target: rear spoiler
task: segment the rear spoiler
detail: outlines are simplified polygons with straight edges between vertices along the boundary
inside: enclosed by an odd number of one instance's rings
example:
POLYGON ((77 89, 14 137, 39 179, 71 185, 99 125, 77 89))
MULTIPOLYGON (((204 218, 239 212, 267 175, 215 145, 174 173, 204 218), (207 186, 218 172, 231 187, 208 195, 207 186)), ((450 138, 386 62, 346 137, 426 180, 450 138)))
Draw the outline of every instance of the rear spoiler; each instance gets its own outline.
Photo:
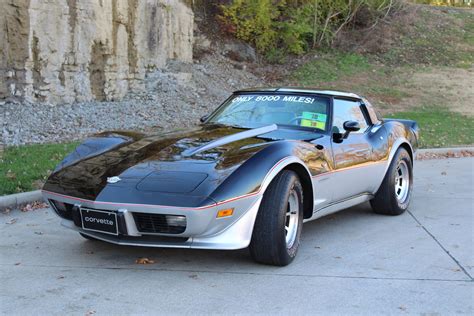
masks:
POLYGON ((419 127, 416 121, 412 120, 402 119, 391 119, 393 118, 388 119, 384 118, 383 121, 386 122, 397 122, 401 123, 410 131, 413 136, 413 140, 409 140, 415 142, 411 145, 417 145, 412 147, 418 147, 419 143, 419 127))

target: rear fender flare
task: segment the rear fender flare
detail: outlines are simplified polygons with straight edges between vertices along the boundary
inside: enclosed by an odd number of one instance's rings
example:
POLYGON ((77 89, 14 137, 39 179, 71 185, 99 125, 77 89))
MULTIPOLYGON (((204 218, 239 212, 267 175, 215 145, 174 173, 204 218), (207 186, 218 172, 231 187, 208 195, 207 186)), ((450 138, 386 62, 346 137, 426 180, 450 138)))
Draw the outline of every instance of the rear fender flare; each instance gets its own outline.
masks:
POLYGON ((414 159, 414 151, 412 146, 409 141, 405 138, 398 138, 393 144, 390 151, 388 159, 388 165, 386 166, 385 173, 390 165, 398 149, 403 146, 408 146, 409 148, 409 153, 412 158, 413 161, 414 159))
POLYGON ((388 162, 385 167, 384 169, 383 176, 379 181, 377 186, 375 187, 377 188, 376 192, 377 192, 385 177, 392 162, 397 151, 400 147, 408 146, 409 150, 409 153, 412 158, 413 161, 414 159, 414 151, 412 146, 409 141, 405 138, 398 138, 392 145, 390 152, 388 156, 388 162))

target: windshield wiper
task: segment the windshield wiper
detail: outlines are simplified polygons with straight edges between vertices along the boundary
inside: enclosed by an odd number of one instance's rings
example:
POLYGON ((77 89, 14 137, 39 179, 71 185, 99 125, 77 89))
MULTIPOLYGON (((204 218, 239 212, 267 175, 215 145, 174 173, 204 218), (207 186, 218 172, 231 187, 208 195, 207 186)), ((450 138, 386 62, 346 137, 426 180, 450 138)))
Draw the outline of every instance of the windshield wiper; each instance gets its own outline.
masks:
POLYGON ((215 125, 223 127, 228 127, 242 129, 253 129, 254 127, 241 126, 237 125, 226 124, 222 123, 214 122, 209 122, 205 124, 207 125, 207 124, 211 125, 215 125))

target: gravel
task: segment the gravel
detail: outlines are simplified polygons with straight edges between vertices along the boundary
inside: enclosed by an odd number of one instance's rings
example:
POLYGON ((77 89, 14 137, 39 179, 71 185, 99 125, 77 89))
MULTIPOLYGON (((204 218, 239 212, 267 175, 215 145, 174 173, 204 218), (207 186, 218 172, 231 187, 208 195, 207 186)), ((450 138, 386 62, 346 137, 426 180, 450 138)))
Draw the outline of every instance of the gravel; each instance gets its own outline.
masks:
POLYGON ((96 101, 57 105, 44 103, 12 102, 0 103, 0 112, 3 144, 8 146, 35 143, 61 142, 86 138, 89 135, 106 130, 125 130, 158 131, 192 126, 198 123, 201 116, 209 113, 228 97, 232 91, 248 87, 264 85, 263 80, 245 70, 252 64, 235 62, 217 53, 212 52, 191 64, 170 62, 165 69, 150 72, 145 80, 145 91, 130 93, 121 101, 96 102, 96 101))

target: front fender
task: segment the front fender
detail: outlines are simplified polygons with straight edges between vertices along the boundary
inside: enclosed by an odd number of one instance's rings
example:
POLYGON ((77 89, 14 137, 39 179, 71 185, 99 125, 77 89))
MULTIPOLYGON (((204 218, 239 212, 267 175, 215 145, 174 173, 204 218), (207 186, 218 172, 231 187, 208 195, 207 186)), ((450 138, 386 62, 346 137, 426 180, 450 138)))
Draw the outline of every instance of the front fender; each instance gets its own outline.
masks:
POLYGON ((307 173, 308 177, 311 178, 311 174, 303 159, 305 157, 300 157, 304 151, 298 149, 303 145, 296 142, 281 141, 273 144, 263 149, 251 157, 230 175, 210 196, 214 200, 218 203, 224 201, 246 196, 253 195, 263 194, 268 186, 278 173, 290 164, 298 164, 302 166, 307 173))
POLYGON ((144 134, 132 132, 106 132, 102 133, 96 134, 87 139, 75 148, 75 150, 66 156, 56 167, 53 172, 54 173, 64 168, 84 159, 96 156, 119 146, 125 144, 129 143, 143 137, 144 134))

